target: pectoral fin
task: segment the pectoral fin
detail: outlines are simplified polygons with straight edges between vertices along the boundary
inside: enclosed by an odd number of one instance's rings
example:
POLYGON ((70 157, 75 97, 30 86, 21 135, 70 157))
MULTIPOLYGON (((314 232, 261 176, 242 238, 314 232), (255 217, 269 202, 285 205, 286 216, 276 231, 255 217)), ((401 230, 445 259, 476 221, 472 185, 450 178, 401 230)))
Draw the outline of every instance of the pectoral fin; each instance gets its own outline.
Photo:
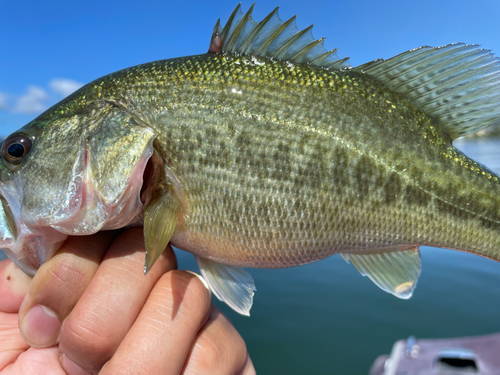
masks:
POLYGON ((255 289, 254 281, 251 275, 244 269, 239 267, 221 264, 213 261, 195 256, 198 265, 201 273, 213 294, 220 300, 224 302, 237 312, 245 316, 249 316, 253 301, 253 297, 255 289))
POLYGON ((145 275, 148 272, 167 246, 174 232, 178 216, 181 209, 180 203, 171 193, 167 188, 159 188, 154 194, 144 213, 144 232, 146 251, 146 257, 144 271, 145 275))
POLYGON ((404 299, 408 299, 411 297, 421 271, 421 262, 418 247, 406 250, 385 252, 369 254, 349 254, 345 253, 340 255, 349 263, 352 263, 363 276, 367 276, 379 287, 383 290, 394 295, 399 298, 404 299))

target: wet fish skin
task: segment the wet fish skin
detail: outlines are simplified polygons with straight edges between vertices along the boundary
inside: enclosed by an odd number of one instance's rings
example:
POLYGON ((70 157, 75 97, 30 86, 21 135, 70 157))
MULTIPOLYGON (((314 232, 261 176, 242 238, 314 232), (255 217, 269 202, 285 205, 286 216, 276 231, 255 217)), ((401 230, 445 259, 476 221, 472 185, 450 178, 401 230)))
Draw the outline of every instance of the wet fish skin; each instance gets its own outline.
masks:
POLYGON ((117 103, 153 129, 157 135, 155 145, 179 180, 187 197, 188 208, 172 239, 172 243, 195 254, 228 264, 272 268, 293 266, 318 260, 338 252, 370 252, 403 245, 425 245, 459 249, 498 259, 500 218, 498 212, 500 192, 498 177, 489 170, 468 158, 451 145, 451 141, 435 122, 404 99, 365 76, 352 72, 333 72, 258 58, 232 55, 202 55, 142 65, 110 75, 87 86, 73 100, 85 97, 85 103, 102 100, 117 103))
POLYGON ((410 298, 420 272, 419 245, 452 248, 500 260, 500 180, 496 174, 465 156, 451 144, 454 139, 500 121, 500 62, 492 54, 473 45, 454 44, 437 48, 427 47, 409 51, 386 61, 379 60, 354 68, 305 32, 295 29, 294 18, 284 23, 277 15, 277 9, 258 24, 237 7, 223 30, 217 21, 208 54, 158 61, 125 69, 91 82, 7 138, 3 144, 0 168, 0 245, 30 275, 55 252, 68 235, 82 235, 134 225, 144 225, 147 250, 145 272, 149 270, 168 242, 193 253, 213 294, 242 314, 249 315, 254 290, 253 279, 239 266, 277 268, 306 264, 339 253, 382 289, 402 298, 410 298))

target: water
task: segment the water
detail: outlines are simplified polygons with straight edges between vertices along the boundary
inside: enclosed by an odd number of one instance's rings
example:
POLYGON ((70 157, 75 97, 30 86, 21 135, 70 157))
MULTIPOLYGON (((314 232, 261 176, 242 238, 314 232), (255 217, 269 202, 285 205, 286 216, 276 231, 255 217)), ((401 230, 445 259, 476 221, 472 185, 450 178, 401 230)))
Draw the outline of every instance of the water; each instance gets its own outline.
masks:
MULTIPOLYGON (((367 374, 372 363, 378 355, 389 353, 394 341, 413 335, 420 338, 454 337, 492 333, 500 330, 500 263, 469 254, 447 250, 424 247, 420 249, 422 254, 422 273, 413 297, 407 301, 400 300, 380 290, 369 280, 337 256, 306 266, 280 270, 251 270, 258 290, 256 294, 250 318, 240 316, 217 301, 217 305, 232 321, 247 343, 248 349, 259 374, 367 374)), ((457 142, 457 146, 467 154, 500 173, 500 140, 486 140, 480 139, 457 142)), ((182 251, 177 251, 180 268, 197 269, 193 257, 182 251)))

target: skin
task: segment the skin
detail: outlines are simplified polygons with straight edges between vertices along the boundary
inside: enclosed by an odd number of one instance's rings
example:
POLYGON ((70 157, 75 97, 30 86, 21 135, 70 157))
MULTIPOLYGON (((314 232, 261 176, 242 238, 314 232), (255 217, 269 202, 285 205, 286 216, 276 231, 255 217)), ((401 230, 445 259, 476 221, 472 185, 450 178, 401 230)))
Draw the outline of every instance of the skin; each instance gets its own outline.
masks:
POLYGON ((229 321, 211 302, 210 293, 198 276, 189 272, 176 270, 177 262, 172 250, 169 246, 145 277, 140 266, 144 260, 143 229, 133 228, 121 233, 104 231, 86 238, 70 237, 55 256, 40 268, 32 280, 8 259, 0 263, 0 374, 81 374, 86 373, 119 374, 256 374, 243 340, 229 321))
MULTIPOLYGON (((284 268, 317 261, 337 253, 369 254, 403 250, 423 245, 461 250, 500 260, 500 181, 498 176, 472 160, 453 147, 451 137, 439 124, 398 93, 392 91, 373 78, 357 71, 328 71, 304 65, 230 54, 214 55, 207 54, 145 64, 119 71, 90 83, 24 127, 22 132, 35 138, 30 153, 16 168, 0 163, 0 189, 14 210, 16 190, 23 191, 22 211, 14 216, 34 222, 32 229, 44 231, 52 225, 65 231, 77 227, 86 235, 88 225, 103 224, 107 216, 98 216, 92 205, 80 211, 90 215, 80 228, 80 216, 70 217, 66 202, 75 202, 68 189, 75 170, 83 168, 83 149, 89 144, 87 163, 92 170, 91 186, 100 194, 105 191, 110 205, 119 196, 151 141, 157 160, 150 163, 159 170, 156 178, 146 178, 143 185, 162 194, 146 204, 144 226, 149 225, 149 212, 158 212, 147 231, 151 243, 161 231, 174 246, 219 263, 254 268, 284 268)), ((30 241, 31 253, 38 253, 33 265, 50 256, 49 249, 33 246, 41 241, 30 241)), ((16 254, 27 255, 21 239, 17 239, 16 254)), ((157 254, 164 246, 160 245, 150 254, 157 254)))

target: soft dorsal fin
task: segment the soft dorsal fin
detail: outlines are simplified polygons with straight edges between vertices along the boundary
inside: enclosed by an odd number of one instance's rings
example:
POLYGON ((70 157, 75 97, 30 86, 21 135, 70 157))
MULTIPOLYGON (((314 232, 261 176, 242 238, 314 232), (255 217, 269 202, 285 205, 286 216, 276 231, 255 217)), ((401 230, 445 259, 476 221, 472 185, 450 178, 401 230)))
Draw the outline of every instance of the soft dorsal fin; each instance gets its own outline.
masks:
POLYGON ((254 22, 251 16, 253 5, 246 14, 242 13, 240 3, 233 12, 223 29, 220 25, 220 19, 215 25, 208 52, 217 53, 227 52, 274 58, 279 60, 300 63, 306 63, 316 67, 333 68, 345 68, 350 67, 348 58, 340 59, 336 54, 336 49, 328 51, 324 48, 324 38, 315 40, 311 33, 312 25, 300 32, 296 26, 295 16, 284 22, 278 17, 278 7, 273 10, 265 19, 258 23, 254 22))
POLYGON ((481 49, 476 45, 466 45, 462 43, 458 43, 436 48, 427 46, 405 52, 387 60, 377 60, 357 67, 352 70, 362 72, 371 76, 391 89, 403 95, 422 111, 437 120, 453 139, 478 131, 492 125, 500 123, 500 61, 489 50, 481 49))

